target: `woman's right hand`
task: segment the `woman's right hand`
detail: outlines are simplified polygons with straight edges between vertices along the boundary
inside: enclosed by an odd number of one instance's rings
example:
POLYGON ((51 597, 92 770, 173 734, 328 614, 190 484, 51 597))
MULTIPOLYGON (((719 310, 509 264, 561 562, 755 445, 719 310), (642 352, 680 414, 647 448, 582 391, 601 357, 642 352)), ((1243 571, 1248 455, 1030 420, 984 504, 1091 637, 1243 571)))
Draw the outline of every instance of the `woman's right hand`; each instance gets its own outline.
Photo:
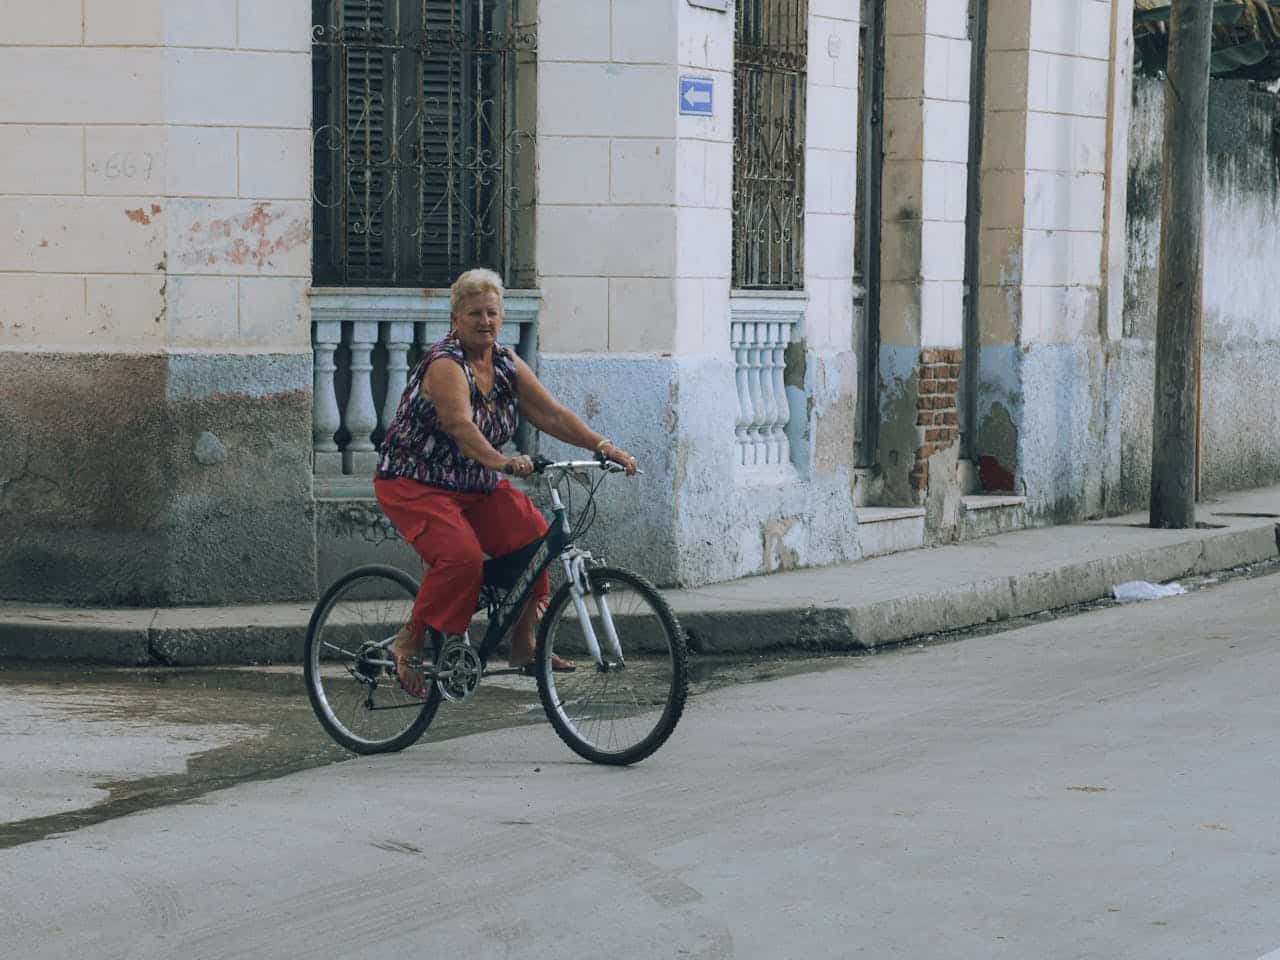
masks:
POLYGON ((531 457, 524 455, 518 455, 507 459, 503 466, 503 472, 508 475, 519 477, 526 477, 531 476, 534 472, 534 467, 531 457))

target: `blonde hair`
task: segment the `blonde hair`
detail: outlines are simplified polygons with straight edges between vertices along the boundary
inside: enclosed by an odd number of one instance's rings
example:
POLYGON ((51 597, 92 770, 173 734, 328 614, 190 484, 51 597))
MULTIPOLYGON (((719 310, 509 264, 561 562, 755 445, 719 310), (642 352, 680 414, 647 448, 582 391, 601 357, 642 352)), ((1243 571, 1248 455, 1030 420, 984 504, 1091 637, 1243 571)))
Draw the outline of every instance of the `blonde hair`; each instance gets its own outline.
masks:
POLYGON ((479 295, 489 292, 495 292, 501 301, 505 295, 505 288, 501 276, 492 270, 484 268, 474 268, 464 272, 456 278, 450 289, 450 314, 458 315, 467 301, 479 295))

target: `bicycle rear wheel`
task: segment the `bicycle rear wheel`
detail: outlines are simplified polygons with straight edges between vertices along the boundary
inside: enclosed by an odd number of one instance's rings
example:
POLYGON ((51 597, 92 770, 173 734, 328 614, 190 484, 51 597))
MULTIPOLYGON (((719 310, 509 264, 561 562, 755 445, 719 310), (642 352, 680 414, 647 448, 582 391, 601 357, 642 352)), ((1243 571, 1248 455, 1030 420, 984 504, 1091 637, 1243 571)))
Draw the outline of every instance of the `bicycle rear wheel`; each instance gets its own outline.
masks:
POLYGON ((667 740, 681 717, 687 694, 687 651, 684 636, 672 611, 654 587, 638 575, 617 568, 598 568, 587 571, 591 593, 585 600, 595 634, 599 640, 605 664, 597 665, 588 651, 583 630, 567 583, 554 594, 539 629, 535 664, 540 698, 548 717, 559 736, 575 753, 595 763, 627 765, 648 757, 667 740), (620 665, 611 653, 595 595, 605 598, 626 662, 620 665), (555 655, 577 662, 573 672, 555 672, 551 666, 555 655))
MULTIPOLYGON (((413 697, 400 687, 386 644, 410 618, 418 586, 414 579, 399 569, 386 566, 366 566, 355 569, 336 581, 318 602, 307 630, 304 652, 304 672, 309 699, 321 724, 334 740, 351 751, 362 754, 398 751, 416 741, 430 724, 442 699, 435 682, 428 683, 425 699, 413 697)), ((439 656, 440 636, 430 629, 424 657, 434 664, 439 656)))

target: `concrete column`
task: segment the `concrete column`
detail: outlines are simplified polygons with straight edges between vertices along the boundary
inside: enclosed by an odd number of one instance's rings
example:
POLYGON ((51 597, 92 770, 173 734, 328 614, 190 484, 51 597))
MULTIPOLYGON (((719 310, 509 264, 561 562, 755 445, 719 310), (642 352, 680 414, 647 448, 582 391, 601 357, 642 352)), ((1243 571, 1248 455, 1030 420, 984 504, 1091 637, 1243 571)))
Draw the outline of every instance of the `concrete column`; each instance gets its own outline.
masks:
MULTIPOLYGON (((1112 87, 1113 18, 1125 15, 1108 0, 1068 0, 992 10, 987 67, 987 113, 984 152, 980 286, 981 363, 978 408, 979 475, 985 489, 1026 493, 1031 514, 1060 520, 1100 512, 1111 429, 1107 398, 1112 391, 1109 309, 1102 298, 1105 251, 1111 106, 1121 94, 1112 87)), ((1109 204, 1113 221, 1119 206, 1114 200, 1109 204)))
POLYGON ((928 0, 920 4, 889 4, 886 13, 885 142, 880 323, 881 430, 879 456, 887 502, 903 504, 924 503, 929 495, 954 497, 958 433, 957 399, 963 330, 964 241, 969 128, 969 68, 971 45, 967 35, 967 0, 928 0))

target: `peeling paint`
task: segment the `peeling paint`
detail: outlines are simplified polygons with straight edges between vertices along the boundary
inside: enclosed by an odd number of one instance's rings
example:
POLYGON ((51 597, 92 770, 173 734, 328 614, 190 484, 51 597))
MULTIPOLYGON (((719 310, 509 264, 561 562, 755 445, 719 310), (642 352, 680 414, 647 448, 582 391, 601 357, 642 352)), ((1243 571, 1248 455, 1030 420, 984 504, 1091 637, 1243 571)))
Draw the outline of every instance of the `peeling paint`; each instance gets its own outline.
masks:
POLYGON ((801 564, 798 551, 788 544, 786 538, 797 525, 798 519, 794 516, 767 520, 761 527, 761 536, 765 571, 772 571, 796 569, 801 564))
MULTIPOLYGON (((1280 350, 1280 310, 1273 290, 1275 225, 1280 219, 1280 165, 1274 149, 1280 129, 1280 97, 1240 82, 1211 82, 1205 236, 1202 384, 1203 438, 1202 482, 1205 493, 1276 483, 1280 476, 1280 443, 1276 442, 1275 424, 1280 418, 1280 393, 1274 387, 1280 350)), ((1119 475, 1110 509, 1118 511, 1144 509, 1149 499, 1153 405, 1154 347, 1158 302, 1164 88, 1161 82, 1135 78, 1129 173, 1127 253, 1122 353, 1116 385, 1119 428, 1119 475)))
POLYGON ((807 365, 807 341, 803 338, 788 344, 784 356, 784 386, 803 389, 806 381, 807 365))
MULTIPOLYGON (((844 452, 844 465, 827 474, 807 468, 814 449, 813 424, 804 422, 806 402, 813 399, 816 412, 840 410, 843 378, 831 372, 853 364, 851 356, 809 353, 803 360, 807 383, 802 390, 787 385, 792 420, 788 429, 796 472, 766 470, 754 476, 740 467, 735 432, 736 406, 736 391, 734 364, 726 359, 541 356, 539 377, 569 409, 581 410, 588 392, 599 398, 603 410, 591 426, 603 432, 631 436, 645 472, 638 482, 619 481, 606 485, 599 502, 601 522, 584 544, 610 557, 625 543, 628 563, 662 584, 696 585, 766 572, 781 564, 806 567, 860 557, 850 478, 851 443, 844 452), (771 523, 767 555, 764 529, 771 523), (600 393, 602 383, 609 383, 609 393, 600 393)), ((542 436, 539 450, 553 457, 568 450, 542 436)), ((833 462, 839 462, 834 421, 829 432, 833 462)))
POLYGON ((168 304, 167 293, 168 289, 167 252, 162 255, 161 259, 156 265, 156 270, 162 274, 162 281, 159 289, 160 309, 153 322, 159 325, 164 325, 166 321, 168 304))
POLYGON ((916 504, 920 498, 911 485, 910 472, 914 465, 921 434, 917 426, 917 367, 920 352, 917 347, 884 345, 880 349, 878 362, 881 424, 878 439, 878 461, 882 470, 885 502, 897 504, 916 504))
POLYGON ((249 214, 235 218, 217 218, 205 223, 198 221, 192 224, 183 239, 185 248, 179 259, 185 265, 213 266, 221 262, 234 266, 251 266, 259 269, 276 267, 273 258, 310 243, 312 226, 306 217, 291 217, 289 211, 284 209, 275 210, 270 203, 256 203, 249 214))

